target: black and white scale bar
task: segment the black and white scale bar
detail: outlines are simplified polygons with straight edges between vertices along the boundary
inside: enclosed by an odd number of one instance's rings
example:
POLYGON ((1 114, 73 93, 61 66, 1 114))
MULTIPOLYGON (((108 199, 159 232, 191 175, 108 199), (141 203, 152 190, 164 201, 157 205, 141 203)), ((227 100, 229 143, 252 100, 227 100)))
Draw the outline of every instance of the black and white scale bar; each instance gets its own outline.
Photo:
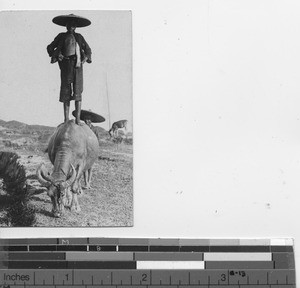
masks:
MULTIPOLYGON (((276 269, 276 266, 274 261, 64 261, 58 260, 46 261, 37 259, 36 261, 32 260, 0 261, 0 269, 135 269, 144 270, 161 269, 168 270, 195 269, 199 270, 208 269, 276 269)), ((283 265, 278 265, 277 268, 293 269, 290 267, 283 267, 283 265)))
POLYGON ((219 288, 226 287, 247 287, 272 288, 295 287, 295 265, 293 243, 292 239, 184 239, 90 238, 45 238, 43 239, 0 239, 0 285, 20 286, 40 288, 76 286, 86 288, 95 286, 108 287, 162 287, 176 288, 199 287, 203 288, 215 286, 219 288))
POLYGON ((0 251, 93 251, 97 252, 114 251, 118 252, 119 251, 139 251, 162 252, 254 252, 252 253, 261 252, 293 252, 293 246, 229 246, 184 246, 180 247, 174 246, 146 246, 128 245, 124 246, 104 245, 30 245, 26 246, 22 245, 15 245, 11 246, 0 246, 0 251))
POLYGON ((185 270, 170 271, 170 270, 84 270, 62 270, 60 271, 55 269, 49 270, 39 269, 41 270, 0 270, 0 277, 1 285, 17 285, 25 287, 34 286, 61 285, 87 285, 91 286, 116 285, 161 285, 165 286, 180 285, 191 287, 206 285, 218 285, 219 287, 231 285, 253 285, 257 287, 264 285, 295 285, 295 270, 279 270, 274 273, 272 269, 260 270, 255 269, 245 270, 228 270, 224 269, 218 270, 205 270, 201 271, 185 270))

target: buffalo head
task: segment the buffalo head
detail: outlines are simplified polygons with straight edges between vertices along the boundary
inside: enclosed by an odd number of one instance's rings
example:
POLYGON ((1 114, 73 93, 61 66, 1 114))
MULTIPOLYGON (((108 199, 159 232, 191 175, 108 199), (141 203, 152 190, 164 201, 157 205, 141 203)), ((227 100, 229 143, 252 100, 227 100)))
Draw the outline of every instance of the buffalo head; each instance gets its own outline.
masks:
POLYGON ((40 183, 48 189, 47 193, 51 198, 53 206, 52 211, 55 217, 59 217, 63 211, 66 204, 67 198, 72 198, 70 190, 72 185, 76 178, 76 171, 73 165, 71 165, 71 169, 72 173, 71 173, 70 177, 63 180, 60 179, 58 180, 51 176, 44 165, 45 164, 41 164, 37 171, 37 177, 40 183))

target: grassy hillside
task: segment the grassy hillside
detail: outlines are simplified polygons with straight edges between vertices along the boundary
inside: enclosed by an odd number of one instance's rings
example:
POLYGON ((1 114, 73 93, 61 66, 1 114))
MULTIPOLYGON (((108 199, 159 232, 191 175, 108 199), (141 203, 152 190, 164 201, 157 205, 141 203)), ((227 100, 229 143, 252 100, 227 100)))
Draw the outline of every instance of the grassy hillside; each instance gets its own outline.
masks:
POLYGON ((79 201, 81 208, 81 212, 76 213, 66 209, 64 215, 60 218, 54 218, 51 212, 52 207, 50 198, 47 194, 47 189, 38 182, 36 175, 36 170, 43 161, 51 174, 53 166, 50 162, 48 156, 45 152, 50 137, 56 128, 39 125, 29 125, 16 121, 7 121, 0 120, 0 152, 15 152, 19 158, 18 162, 24 167, 27 179, 26 180, 26 198, 28 206, 24 206, 25 201, 21 200, 17 202, 14 196, 9 198, 0 174, 0 226, 22 226, 34 219, 28 226, 45 227, 57 227, 61 226, 68 227, 109 226, 133 226, 133 159, 132 134, 127 138, 121 138, 125 136, 122 132, 118 138, 111 138, 106 130, 100 127, 96 126, 95 131, 99 141, 100 147, 99 156, 93 167, 92 190, 84 190, 83 194, 79 196, 79 201), (21 215, 22 221, 18 222, 18 218, 14 219, 15 211, 20 211, 16 214, 21 215), (32 217, 27 220, 26 215, 32 217), (15 203, 21 203, 19 206, 15 203))

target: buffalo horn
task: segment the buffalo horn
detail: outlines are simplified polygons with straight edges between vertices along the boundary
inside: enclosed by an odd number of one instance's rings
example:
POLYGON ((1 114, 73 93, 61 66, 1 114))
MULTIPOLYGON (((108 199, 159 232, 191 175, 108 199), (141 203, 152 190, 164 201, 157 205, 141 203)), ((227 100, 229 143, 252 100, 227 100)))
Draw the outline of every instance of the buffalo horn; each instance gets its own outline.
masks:
POLYGON ((72 174, 71 176, 66 182, 67 185, 66 186, 68 187, 72 185, 76 178, 76 171, 73 165, 71 163, 72 170, 72 174))
POLYGON ((39 181, 42 185, 49 186, 49 184, 53 182, 52 178, 47 176, 46 175, 45 171, 45 167, 43 163, 38 167, 36 174, 39 181))

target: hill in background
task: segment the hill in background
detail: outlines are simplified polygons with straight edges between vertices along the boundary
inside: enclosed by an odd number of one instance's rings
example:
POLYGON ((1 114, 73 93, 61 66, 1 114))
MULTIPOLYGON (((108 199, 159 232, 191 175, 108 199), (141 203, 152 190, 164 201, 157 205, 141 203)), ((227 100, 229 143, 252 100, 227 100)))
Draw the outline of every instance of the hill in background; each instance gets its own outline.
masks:
MULTIPOLYGON (((22 122, 16 121, 17 120, 5 121, 0 119, 0 124, 1 130, 11 130, 11 132, 24 133, 29 132, 27 133, 34 132, 40 133, 47 132, 51 132, 53 133, 55 131, 56 127, 47 126, 41 125, 29 125, 22 122)), ((95 126, 99 134, 105 134, 109 133, 103 128, 98 126, 95 126)))
MULTIPOLYGON (((54 133, 56 127, 47 126, 39 125, 29 125, 15 120, 9 121, 5 121, 0 119, 0 149, 6 147, 16 149, 22 149, 34 151, 38 150, 43 151, 46 149, 50 136, 54 133)), ((107 131, 101 127, 95 126, 97 132, 97 136, 99 141, 106 141, 109 135, 107 131)))
POLYGON ((21 131, 19 130, 25 131, 23 130, 34 131, 47 131, 49 130, 54 131, 55 129, 55 127, 46 126, 40 125, 30 125, 14 120, 9 121, 5 121, 0 119, 0 126, 2 127, 2 131, 3 129, 10 130, 15 130, 19 132, 21 131))

